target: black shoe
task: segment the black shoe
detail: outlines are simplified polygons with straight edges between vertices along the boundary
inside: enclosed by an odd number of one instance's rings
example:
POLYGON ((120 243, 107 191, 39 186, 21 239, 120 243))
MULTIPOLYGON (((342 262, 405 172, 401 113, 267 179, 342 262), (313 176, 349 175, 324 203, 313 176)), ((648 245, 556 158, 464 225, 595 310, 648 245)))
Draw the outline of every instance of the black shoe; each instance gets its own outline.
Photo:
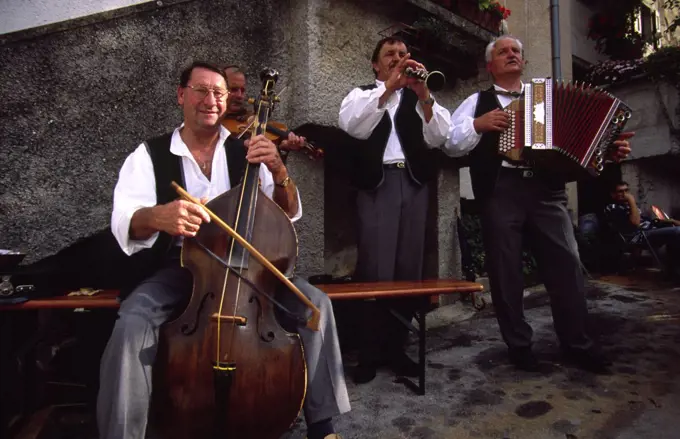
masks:
POLYGON ((371 364, 360 364, 355 367, 353 375, 353 381, 357 384, 362 384, 367 383, 373 380, 376 376, 377 370, 375 365, 371 364))
POLYGON ((508 352, 510 361, 516 368, 524 371, 531 372, 537 372, 541 370, 539 361, 535 356, 530 348, 509 348, 508 352))
POLYGON ((585 350, 579 349, 563 349, 563 355, 565 362, 572 364, 579 368, 596 374, 605 375, 609 375, 612 373, 609 368, 612 364, 610 360, 605 357, 603 353, 593 348, 585 350))
POLYGON ((390 366, 394 373, 399 376, 408 377, 415 377, 419 376, 420 370, 419 364, 410 359, 404 352, 400 352, 400 353, 393 355, 390 360, 390 366))

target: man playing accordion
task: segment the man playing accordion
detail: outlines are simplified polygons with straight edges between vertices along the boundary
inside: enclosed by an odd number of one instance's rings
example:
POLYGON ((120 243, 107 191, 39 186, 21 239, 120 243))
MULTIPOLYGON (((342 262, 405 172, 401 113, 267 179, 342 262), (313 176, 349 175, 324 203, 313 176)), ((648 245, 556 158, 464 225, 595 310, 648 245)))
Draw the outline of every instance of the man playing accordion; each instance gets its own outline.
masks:
MULTIPOLYGON (((598 373, 607 373, 609 363, 595 347, 593 342, 586 332, 587 307, 584 293, 585 287, 573 227, 567 211, 567 200, 564 180, 523 163, 509 163, 498 152, 499 134, 509 127, 509 115, 502 110, 525 91, 521 78, 525 64, 521 42, 512 36, 502 36, 487 46, 485 55, 488 69, 494 79, 494 85, 467 98, 451 116, 451 126, 445 148, 447 154, 454 157, 469 154, 473 192, 481 207, 482 230, 493 303, 503 338, 508 347, 510 361, 519 369, 532 371, 539 370, 539 363, 532 351, 532 329, 523 314, 523 282, 522 259, 523 239, 526 238, 538 263, 541 276, 550 295, 555 328, 565 359, 578 367, 598 373)), ((631 151, 627 140, 633 133, 622 133, 614 143, 615 149, 610 158, 617 161, 626 157, 631 151)))

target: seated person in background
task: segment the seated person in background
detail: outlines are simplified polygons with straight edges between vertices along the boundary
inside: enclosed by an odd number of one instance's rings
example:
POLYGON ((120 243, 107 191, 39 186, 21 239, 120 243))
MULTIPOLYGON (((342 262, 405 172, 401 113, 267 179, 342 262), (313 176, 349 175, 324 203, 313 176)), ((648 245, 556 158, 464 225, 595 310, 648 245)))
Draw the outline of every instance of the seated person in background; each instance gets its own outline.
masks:
POLYGON ((633 196, 629 191, 628 183, 621 181, 614 185, 610 193, 611 201, 604 209, 604 216, 608 223, 617 231, 625 235, 630 235, 640 231, 644 231, 651 245, 656 248, 666 245, 668 256, 668 272, 676 279, 680 279, 680 226, 680 221, 672 219, 664 220, 653 220, 642 215, 633 196))

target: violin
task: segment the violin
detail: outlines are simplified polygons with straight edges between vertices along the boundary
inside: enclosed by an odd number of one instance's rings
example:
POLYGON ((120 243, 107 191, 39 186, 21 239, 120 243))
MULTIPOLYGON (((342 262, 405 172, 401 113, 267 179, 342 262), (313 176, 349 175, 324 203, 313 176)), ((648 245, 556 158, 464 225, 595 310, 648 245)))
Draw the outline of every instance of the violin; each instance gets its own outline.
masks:
MULTIPOLYGON (((223 126, 232 134, 240 137, 249 130, 253 126, 255 119, 254 115, 249 113, 245 113, 240 115, 227 115, 223 121, 223 126)), ((286 139, 291 132, 284 123, 269 120, 266 129, 264 135, 278 146, 286 139)), ((311 159, 321 159, 324 155, 323 149, 305 140, 301 148, 291 147, 288 146, 281 148, 285 151, 296 151, 300 150, 304 153, 311 159)))
MULTIPOLYGON (((277 312, 293 314, 275 299, 276 293, 287 288, 312 310, 310 320, 296 316, 298 322, 318 331, 320 311, 287 279, 293 275, 298 252, 295 229, 288 217, 278 205, 264 194, 259 186, 259 164, 247 163, 241 183, 203 206, 213 221, 201 226, 195 237, 183 239, 181 262, 193 275, 192 294, 182 314, 161 326, 153 377, 152 416, 163 438, 170 439, 204 438, 211 439, 245 438, 278 439, 289 429, 300 413, 306 393, 307 369, 299 335, 285 330, 277 318, 277 312)), ((249 133, 253 136, 263 134, 267 126, 278 72, 266 68, 261 74, 263 85, 256 115, 257 122, 249 133)), ((173 182, 173 186, 181 197, 195 203, 201 202, 193 198, 173 182)))

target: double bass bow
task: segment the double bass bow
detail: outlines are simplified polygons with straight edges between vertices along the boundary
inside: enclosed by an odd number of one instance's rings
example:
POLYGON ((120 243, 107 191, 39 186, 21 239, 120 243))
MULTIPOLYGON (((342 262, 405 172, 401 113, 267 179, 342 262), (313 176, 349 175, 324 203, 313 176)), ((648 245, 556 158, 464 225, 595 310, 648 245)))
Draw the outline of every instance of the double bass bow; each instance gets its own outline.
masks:
MULTIPOLYGON (((306 391, 306 365, 299 336, 282 329, 275 312, 289 312, 274 298, 277 291, 287 287, 312 310, 312 317, 304 323, 312 329, 318 329, 320 312, 288 279, 293 273, 297 255, 297 238, 291 221, 279 206, 259 189, 259 164, 247 163, 242 183, 204 205, 212 221, 202 225, 194 238, 185 238, 182 245, 182 265, 193 273, 193 290, 187 306, 181 315, 161 327, 153 376, 152 416, 163 437, 171 439, 202 438, 216 439, 237 438, 277 439, 289 429, 301 410, 306 391)), ((275 96, 274 87, 279 73, 272 69, 264 69, 261 74, 263 85, 256 107, 257 123, 253 124, 252 135, 265 133, 275 96)), ((198 202, 174 182, 175 188, 183 199, 198 202)))

